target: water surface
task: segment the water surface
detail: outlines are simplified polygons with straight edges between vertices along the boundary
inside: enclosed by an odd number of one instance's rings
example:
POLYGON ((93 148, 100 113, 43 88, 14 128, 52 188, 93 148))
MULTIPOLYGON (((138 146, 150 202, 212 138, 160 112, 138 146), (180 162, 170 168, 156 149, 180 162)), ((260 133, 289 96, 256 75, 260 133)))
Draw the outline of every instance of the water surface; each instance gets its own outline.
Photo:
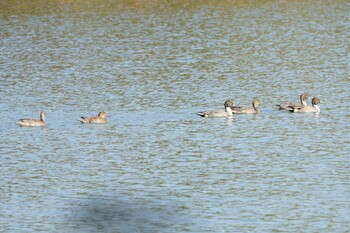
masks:
POLYGON ((347 232, 350 226, 349 183, 349 58, 349 4, 345 1, 323 2, 237 2, 203 1, 185 4, 182 0, 167 4, 154 1, 125 1, 121 3, 93 1, 54 1, 50 4, 2 1, 0 25, 0 99, 1 115, 0 168, 0 223, 2 232, 347 232), (194 114, 199 111, 222 108, 225 100, 232 97, 238 105, 250 105, 253 97, 259 97, 263 102, 261 115, 237 115, 230 119, 204 119, 194 114), (305 91, 322 99, 321 114, 293 114, 276 110, 273 105, 285 101, 298 101, 298 96, 305 91), (18 118, 37 118, 43 109, 47 114, 47 126, 39 128, 18 127, 15 123, 18 118), (76 120, 83 115, 93 115, 105 110, 110 119, 108 125, 82 125, 76 120))

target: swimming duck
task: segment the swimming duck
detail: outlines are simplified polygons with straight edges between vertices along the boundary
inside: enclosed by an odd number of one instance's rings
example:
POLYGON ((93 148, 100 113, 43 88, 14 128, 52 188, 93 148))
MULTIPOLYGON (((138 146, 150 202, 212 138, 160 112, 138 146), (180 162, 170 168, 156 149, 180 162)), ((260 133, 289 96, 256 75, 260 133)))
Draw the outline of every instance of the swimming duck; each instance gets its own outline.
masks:
POLYGON ((107 123, 106 113, 105 112, 101 112, 97 115, 99 116, 85 117, 81 117, 81 119, 79 120, 81 123, 90 124, 103 124, 107 123))
POLYGON ((225 109, 223 110, 212 110, 201 112, 195 113, 198 115, 204 117, 210 117, 208 118, 217 117, 221 117, 232 118, 232 112, 231 107, 232 107, 234 103, 233 100, 229 99, 230 100, 226 100, 224 104, 225 109))
POLYGON ((233 114, 255 114, 260 113, 260 109, 261 101, 257 98, 255 98, 252 103, 253 107, 248 107, 232 106, 231 109, 233 114))
POLYGON ((276 107, 280 110, 288 110, 290 108, 297 108, 305 106, 307 106, 306 100, 308 99, 309 95, 308 93, 304 93, 300 95, 300 104, 298 103, 288 102, 277 105, 274 106, 276 107))
POLYGON ((320 107, 317 105, 321 103, 321 100, 315 96, 312 100, 312 106, 295 107, 291 107, 286 110, 289 110, 290 112, 297 113, 295 112, 302 113, 319 113, 320 111, 320 107))
POLYGON ((46 118, 46 113, 42 111, 40 114, 40 120, 32 119, 18 119, 20 120, 17 122, 15 122, 21 126, 44 126, 46 125, 45 116, 46 118))

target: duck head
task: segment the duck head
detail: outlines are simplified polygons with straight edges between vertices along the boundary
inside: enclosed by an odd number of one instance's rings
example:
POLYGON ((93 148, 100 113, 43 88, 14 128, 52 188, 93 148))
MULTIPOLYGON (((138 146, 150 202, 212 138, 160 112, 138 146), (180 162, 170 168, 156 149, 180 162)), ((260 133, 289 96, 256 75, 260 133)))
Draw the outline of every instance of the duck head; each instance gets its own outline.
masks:
POLYGON ((309 96, 309 94, 308 93, 304 93, 300 95, 300 100, 303 101, 307 100, 309 96))
POLYGON ((261 103, 261 101, 257 98, 256 97, 253 101, 253 107, 256 108, 260 107, 261 103))
POLYGON ((40 113, 40 119, 43 121, 45 121, 46 115, 47 114, 43 111, 41 112, 40 113))
POLYGON ((319 98, 315 97, 312 99, 312 104, 315 105, 317 105, 321 103, 321 100, 319 98))
POLYGON ((225 101, 224 106, 226 108, 232 107, 234 105, 234 101, 231 99, 229 99, 225 101))
POLYGON ((106 113, 104 112, 99 112, 98 116, 102 118, 106 118, 106 113))

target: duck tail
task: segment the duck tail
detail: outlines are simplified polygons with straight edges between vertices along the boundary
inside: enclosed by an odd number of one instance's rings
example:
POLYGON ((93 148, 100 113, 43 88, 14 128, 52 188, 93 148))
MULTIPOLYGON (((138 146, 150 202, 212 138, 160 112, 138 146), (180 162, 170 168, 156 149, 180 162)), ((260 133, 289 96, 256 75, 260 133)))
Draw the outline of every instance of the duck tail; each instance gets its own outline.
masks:
POLYGON ((201 112, 199 112, 195 114, 198 115, 202 117, 205 117, 206 116, 205 113, 201 112))
POLYGON ((290 112, 297 112, 298 110, 298 108, 288 107, 285 108, 285 109, 290 112))
POLYGON ((281 105, 274 105, 274 107, 280 110, 284 109, 282 108, 281 105))
POLYGON ((81 123, 88 123, 88 120, 84 117, 81 117, 81 119, 77 120, 81 123))

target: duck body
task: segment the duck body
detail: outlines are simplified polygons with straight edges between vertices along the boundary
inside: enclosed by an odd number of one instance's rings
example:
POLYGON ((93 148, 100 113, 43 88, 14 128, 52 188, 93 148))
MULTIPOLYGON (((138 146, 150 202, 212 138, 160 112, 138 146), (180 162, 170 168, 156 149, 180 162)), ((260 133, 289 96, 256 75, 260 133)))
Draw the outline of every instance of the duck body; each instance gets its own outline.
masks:
POLYGON ((256 98, 255 100, 254 98, 252 105, 254 106, 252 107, 245 107, 235 106, 231 107, 232 113, 235 114, 256 114, 260 113, 260 107, 261 103, 260 100, 256 98))
POLYGON ((41 112, 40 115, 40 120, 34 119, 19 119, 16 123, 21 126, 45 126, 46 124, 45 117, 46 119, 46 114, 45 112, 41 112))
POLYGON ((215 117, 221 117, 232 118, 232 112, 231 108, 233 105, 233 100, 226 100, 224 104, 225 109, 223 110, 212 110, 195 113, 198 115, 204 117, 214 118, 215 117))
POLYGON ((84 116, 79 120, 81 123, 88 124, 103 124, 107 123, 106 113, 104 112, 100 112, 97 116, 85 117, 84 116))
POLYGON ((208 111, 202 112, 198 112, 197 115, 199 115, 203 117, 207 117, 211 118, 216 117, 221 117, 232 118, 232 113, 229 113, 229 111, 223 110, 210 110, 208 111))
POLYGON ((300 103, 290 102, 288 102, 276 105, 274 106, 280 110, 289 110, 291 108, 301 108, 307 106, 306 100, 308 99, 309 95, 310 94, 304 93, 300 95, 300 103))
POLYGON ((320 107, 317 105, 321 103, 321 100, 318 98, 316 97, 312 99, 312 106, 292 107, 294 106, 287 108, 288 112, 289 111, 293 113, 320 113, 320 107))

